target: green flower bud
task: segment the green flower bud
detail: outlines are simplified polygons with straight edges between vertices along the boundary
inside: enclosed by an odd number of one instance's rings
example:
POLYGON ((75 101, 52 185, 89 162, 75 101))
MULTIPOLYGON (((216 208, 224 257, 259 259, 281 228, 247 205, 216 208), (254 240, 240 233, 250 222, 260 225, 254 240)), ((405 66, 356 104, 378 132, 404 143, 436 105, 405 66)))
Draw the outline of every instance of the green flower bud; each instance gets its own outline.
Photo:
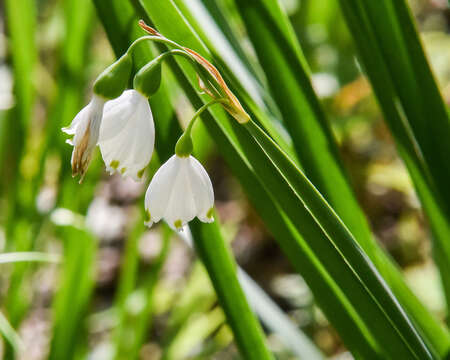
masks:
POLYGON ((190 130, 192 129, 188 128, 185 132, 179 139, 176 144, 175 149, 175 154, 179 157, 188 157, 192 154, 193 150, 193 143, 191 137, 190 130))
POLYGON ((124 90, 128 87, 129 80, 132 68, 132 57, 127 53, 126 53, 101 73, 96 80, 94 84, 94 93, 108 99, 114 99, 121 95, 124 90))
POLYGON ((148 98, 157 92, 160 86, 161 80, 161 63, 162 57, 156 58, 141 68, 134 78, 133 85, 135 89, 148 98))

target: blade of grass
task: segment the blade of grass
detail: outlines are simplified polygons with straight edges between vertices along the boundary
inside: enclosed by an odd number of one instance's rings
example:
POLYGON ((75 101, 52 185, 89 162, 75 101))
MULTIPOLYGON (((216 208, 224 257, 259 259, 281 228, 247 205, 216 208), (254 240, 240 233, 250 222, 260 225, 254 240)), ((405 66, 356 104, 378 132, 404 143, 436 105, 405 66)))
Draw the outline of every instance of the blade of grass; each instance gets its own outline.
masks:
MULTIPOLYGON (((125 336, 125 332, 118 343, 119 346, 116 350, 115 359, 137 359, 139 356, 139 351, 146 340, 151 323, 153 308, 154 290, 161 270, 169 251, 171 230, 164 225, 162 237, 162 247, 158 256, 146 273, 141 288, 143 292, 144 303, 140 311, 134 313, 132 321, 128 324, 120 324, 126 330, 128 330, 125 336)), ((128 319, 122 319, 124 323, 128 319)))
POLYGON ((19 175, 19 164, 24 151, 27 128, 31 115, 34 98, 33 76, 37 59, 37 51, 35 41, 36 26, 35 21, 35 2, 31 0, 6 0, 5 7, 9 40, 9 50, 11 54, 13 69, 15 105, 10 111, 1 135, 3 138, 2 143, 3 147, 0 154, 0 168, 2 175, 2 184, 1 189, 2 193, 7 195, 8 201, 6 228, 7 238, 9 238, 12 223, 18 211, 17 195, 19 175))
POLYGON ((94 268, 97 243, 95 239, 86 232, 70 227, 61 229, 61 236, 65 241, 63 269, 62 269, 58 292, 53 303, 53 334, 50 347, 50 351, 48 359, 52 360, 61 359, 71 359, 75 356, 77 347, 81 339, 81 335, 83 332, 83 321, 84 317, 94 285, 95 275, 94 268))
POLYGON ((268 87, 281 111, 285 125, 291 135, 297 156, 305 173, 336 211, 357 239, 370 250, 375 246, 367 221, 357 202, 344 170, 338 153, 338 149, 323 110, 312 86, 309 69, 293 31, 286 17, 277 2, 244 0, 235 2, 268 81, 268 87))
POLYGON ((271 359, 272 357, 266 348, 262 330, 256 321, 253 314, 250 309, 237 279, 236 266, 231 251, 222 237, 220 231, 219 227, 216 222, 208 225, 202 224, 196 219, 190 227, 192 232, 196 252, 207 270, 218 297, 220 303, 227 317, 228 322, 234 333, 236 342, 243 356, 247 359, 271 359))
POLYGON ((23 343, 20 337, 16 332, 2 312, 0 312, 0 333, 5 340, 9 343, 13 350, 15 354, 20 354, 22 349, 24 348, 23 343))
MULTIPOLYGON (((291 222, 308 242, 308 246, 331 273, 335 272, 339 273, 339 277, 334 277, 335 282, 348 294, 350 302, 356 307, 358 315, 374 335, 376 341, 381 342, 383 357, 399 356, 417 357, 397 327, 386 314, 383 305, 379 303, 377 298, 370 292, 363 278, 354 270, 355 262, 362 260, 363 267, 368 266, 367 274, 384 289, 380 292, 388 291, 371 264, 363 257, 365 256, 354 241, 350 241, 348 245, 356 248, 347 250, 337 247, 336 243, 339 239, 339 234, 326 234, 327 223, 321 224, 309 211, 310 203, 306 206, 299 202, 298 194, 290 187, 286 188, 286 179, 276 175, 281 170, 268 158, 264 159, 264 154, 253 148, 256 143, 252 144, 250 139, 241 133, 241 145, 246 149, 246 153, 249 158, 256 173, 265 178, 267 189, 285 210, 288 217, 291 222), (352 256, 354 249, 357 253, 356 257, 360 256, 364 259, 356 260, 352 256), (273 191, 274 189, 283 189, 283 191, 273 191), (388 331, 391 335, 386 337, 388 331)), ((402 310, 397 308, 395 302, 390 311, 399 311, 399 316, 404 317, 402 310)), ((388 293, 382 296, 381 302, 392 295, 388 293)), ((238 131, 246 130, 236 125, 238 131)), ((339 333, 344 336, 343 332, 339 333)))
MULTIPOLYGON (((4 298, 5 313, 13 327, 17 328, 24 316, 31 300, 29 292, 25 290, 29 284, 29 279, 27 275, 29 274, 31 268, 31 264, 26 262, 20 262, 12 265, 13 269, 9 279, 9 285, 5 300, 4 298)), ((12 237, 10 237, 9 241, 14 244, 15 250, 19 252, 28 251, 33 248, 34 240, 32 227, 25 219, 20 219, 14 224, 12 237)))
POLYGON ((162 358, 164 360, 173 360, 182 358, 190 354, 193 348, 195 349, 196 346, 217 331, 220 326, 225 322, 225 315, 220 307, 217 307, 207 313, 201 314, 191 319, 188 323, 175 338, 173 342, 165 349, 162 358))
POLYGON ((381 276, 340 219, 318 191, 301 172, 295 165, 269 137, 254 122, 250 121, 245 126, 267 155, 278 168, 281 175, 285 177, 286 181, 293 189, 311 215, 317 222, 353 268, 355 275, 359 277, 385 314, 397 329, 399 335, 411 349, 418 358, 434 358, 425 344, 401 306, 381 276))
POLYGON ((306 174, 333 206, 357 238, 370 239, 371 234, 365 218, 356 201, 341 164, 336 145, 319 101, 313 90, 308 67, 298 44, 295 40, 293 32, 276 2, 243 0, 235 2, 239 11, 263 69, 268 79, 268 89, 272 94, 282 114, 287 129, 291 135, 296 153, 306 174))
POLYGON ((450 166, 443 152, 450 150, 450 146, 447 140, 450 136, 450 123, 445 105, 427 61, 410 13, 407 4, 402 0, 393 4, 383 1, 376 4, 364 4, 362 10, 367 20, 367 26, 371 28, 376 38, 401 106, 406 116, 409 131, 414 140, 420 156, 423 160, 428 178, 428 185, 435 194, 436 211, 430 210, 428 212, 435 234, 435 258, 441 274, 448 305, 450 301, 450 244, 447 240, 449 236, 450 226, 450 193, 448 185, 450 178, 450 166), (432 215, 435 218, 440 216, 441 219, 431 219, 432 215), (377 21, 380 17, 384 18, 382 22, 377 21))
MULTIPOLYGON (((164 347, 169 345, 178 335, 180 331, 184 328, 187 323, 189 318, 193 315, 204 312, 213 307, 217 300, 213 287, 203 266, 200 261, 196 261, 193 266, 186 283, 171 311, 166 331, 164 333, 164 337, 163 341, 164 347)), ((191 242, 189 246, 193 246, 191 242)))
POLYGON ((259 286, 256 282, 241 269, 239 269, 238 276, 243 289, 247 296, 253 309, 267 327, 274 333, 279 336, 280 340, 297 356, 301 359, 316 360, 325 358, 318 348, 313 343, 303 332, 298 331, 296 326, 281 310, 259 286))
POLYGON ((189 22, 194 28, 196 32, 212 53, 213 58, 217 61, 227 65, 230 70, 229 74, 235 74, 242 86, 260 108, 265 106, 262 98, 264 94, 262 87, 258 79, 253 72, 252 68, 249 61, 240 47, 236 40, 230 44, 229 39, 233 40, 232 34, 227 38, 214 21, 211 15, 203 5, 200 0, 187 1, 183 0, 175 0, 174 2, 189 22))
POLYGON ((404 0, 393 2, 383 0, 375 3, 364 3, 367 16, 377 38, 400 101, 407 116, 410 127, 428 167, 437 189, 443 197, 443 203, 448 211, 450 202, 450 190, 448 184, 450 180, 450 164, 445 154, 450 151, 450 142, 446 140, 450 137, 450 123, 446 107, 427 60, 408 6, 404 0), (379 21, 380 17, 384 21, 379 21))
MULTIPOLYGON (((369 21, 363 8, 357 4, 342 0, 340 3, 348 25, 352 33, 366 72, 372 84, 376 97, 385 116, 386 121, 394 137, 400 155, 405 162, 430 223, 433 234, 437 257, 442 276, 449 274, 448 263, 449 246, 447 240, 450 236, 450 230, 448 222, 440 204, 441 200, 434 189, 427 166, 422 157, 410 129, 397 97, 394 85, 373 30, 369 25, 369 21)), ((420 325, 428 341, 437 349, 440 354, 446 354, 450 346, 450 340, 448 332, 439 328, 425 318, 416 316, 415 320, 420 325)), ((450 291, 446 290, 447 296, 450 291)))
POLYGON ((133 229, 129 235, 125 240, 125 248, 122 260, 118 284, 114 300, 114 304, 117 314, 117 325, 114 331, 113 338, 113 342, 116 354, 120 353, 125 346, 122 342, 129 343, 125 340, 127 329, 125 325, 127 312, 126 303, 127 299, 131 295, 135 288, 138 269, 139 256, 138 249, 138 242, 145 229, 142 225, 143 221, 143 217, 139 217, 133 229))
POLYGON ((54 254, 39 252, 12 252, 10 253, 4 253, 0 254, 0 264, 5 264, 19 262, 45 262, 56 263, 60 262, 60 258, 59 254, 54 254))

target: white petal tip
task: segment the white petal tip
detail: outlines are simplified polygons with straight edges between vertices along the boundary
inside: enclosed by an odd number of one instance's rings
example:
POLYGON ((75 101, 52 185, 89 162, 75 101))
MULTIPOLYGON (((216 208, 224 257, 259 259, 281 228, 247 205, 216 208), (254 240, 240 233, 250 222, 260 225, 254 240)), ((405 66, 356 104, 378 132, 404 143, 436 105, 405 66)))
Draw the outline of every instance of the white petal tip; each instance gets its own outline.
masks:
POLYGON ((144 221, 144 225, 148 227, 149 228, 151 228, 153 224, 153 221, 144 221))
POLYGON ((208 211, 206 214, 202 214, 198 216, 199 220, 200 220, 205 223, 210 223, 214 222, 214 207, 212 206, 208 211))
POLYGON ((182 221, 183 220, 169 221, 166 220, 167 223, 171 229, 176 231, 179 232, 183 231, 184 227, 187 223, 182 221))
POLYGON ((210 223, 214 222, 214 217, 200 216, 198 216, 199 220, 205 223, 210 223))
POLYGON ((70 135, 74 135, 76 132, 74 128, 68 127, 64 127, 66 128, 61 128, 61 131, 66 134, 70 135))

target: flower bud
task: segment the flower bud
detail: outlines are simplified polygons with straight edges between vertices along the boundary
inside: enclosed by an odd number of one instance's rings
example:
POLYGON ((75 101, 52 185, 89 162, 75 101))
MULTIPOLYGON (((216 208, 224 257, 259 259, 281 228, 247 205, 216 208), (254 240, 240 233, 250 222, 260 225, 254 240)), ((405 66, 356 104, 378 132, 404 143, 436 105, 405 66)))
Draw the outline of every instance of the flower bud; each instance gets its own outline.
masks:
POLYGON ((94 93, 108 99, 114 99, 121 95, 124 90, 128 87, 129 80, 132 68, 132 57, 127 53, 126 53, 101 73, 96 80, 94 84, 94 93))
POLYGON ((138 73, 134 76, 133 85, 134 89, 138 91, 145 96, 149 98, 159 89, 161 82, 161 57, 153 60, 140 69, 138 73))

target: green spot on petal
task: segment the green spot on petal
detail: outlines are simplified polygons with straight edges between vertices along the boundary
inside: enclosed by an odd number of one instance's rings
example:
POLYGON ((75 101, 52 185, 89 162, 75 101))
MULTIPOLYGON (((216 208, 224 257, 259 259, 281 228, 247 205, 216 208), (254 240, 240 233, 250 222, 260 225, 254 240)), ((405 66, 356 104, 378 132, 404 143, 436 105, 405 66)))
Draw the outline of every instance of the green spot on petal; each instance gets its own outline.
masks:
POLYGON ((175 228, 180 229, 182 226, 182 222, 179 218, 179 220, 176 220, 174 223, 175 228))
POLYGON ((145 213, 145 222, 150 222, 151 220, 151 215, 149 210, 146 210, 145 213))
POLYGON ((126 167, 123 167, 121 170, 121 174, 124 174, 126 170, 126 167))
POLYGON ((138 170, 137 176, 139 179, 142 178, 143 175, 145 171, 145 168, 141 169, 139 172, 138 170))
POLYGON ((207 213, 207 215, 206 213, 207 218, 212 219, 214 214, 214 209, 212 208, 210 208, 207 213))
POLYGON ((120 163, 119 162, 118 160, 113 160, 112 162, 111 160, 110 167, 112 168, 116 170, 117 170, 117 167, 118 169, 120 163))

